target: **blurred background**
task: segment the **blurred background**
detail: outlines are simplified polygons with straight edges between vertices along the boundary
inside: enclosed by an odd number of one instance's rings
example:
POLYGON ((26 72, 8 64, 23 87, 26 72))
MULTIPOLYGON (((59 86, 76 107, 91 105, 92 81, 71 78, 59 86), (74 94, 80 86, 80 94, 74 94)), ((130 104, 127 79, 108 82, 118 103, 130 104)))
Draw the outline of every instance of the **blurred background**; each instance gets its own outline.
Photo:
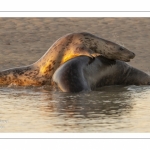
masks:
POLYGON ((16 66, 28 65, 38 60, 57 39, 66 34, 72 32, 89 32, 98 36, 109 40, 117 43, 124 46, 132 51, 136 54, 136 57, 129 63, 135 67, 144 71, 149 72, 150 70, 149 64, 150 52, 150 18, 119 18, 76 18, 72 18, 66 17, 68 18, 0 18, 0 70, 16 66))

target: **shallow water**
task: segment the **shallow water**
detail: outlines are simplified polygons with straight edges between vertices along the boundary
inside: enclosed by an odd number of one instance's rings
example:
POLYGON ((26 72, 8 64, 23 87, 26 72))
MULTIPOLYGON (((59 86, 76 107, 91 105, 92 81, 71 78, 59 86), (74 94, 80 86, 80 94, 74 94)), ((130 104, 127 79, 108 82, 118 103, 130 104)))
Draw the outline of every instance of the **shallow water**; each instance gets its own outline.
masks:
POLYGON ((88 93, 78 93, 74 94, 70 93, 63 93, 57 90, 52 90, 47 87, 32 88, 2 87, 0 89, 0 99, 1 103, 0 108, 0 132, 72 132, 110 132, 150 132, 150 116, 149 118, 150 110, 150 86, 111 86, 109 87, 104 87, 88 93))

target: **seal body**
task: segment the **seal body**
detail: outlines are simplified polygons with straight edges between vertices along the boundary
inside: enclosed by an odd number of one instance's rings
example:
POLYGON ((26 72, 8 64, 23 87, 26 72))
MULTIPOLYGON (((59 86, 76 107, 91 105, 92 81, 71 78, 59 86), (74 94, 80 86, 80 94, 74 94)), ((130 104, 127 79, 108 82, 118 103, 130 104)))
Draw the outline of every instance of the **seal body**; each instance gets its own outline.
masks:
POLYGON ((7 85, 12 84, 24 86, 33 85, 38 86, 46 84, 51 84, 51 80, 52 76, 56 70, 60 65, 73 58, 84 55, 93 58, 93 57, 97 57, 98 55, 102 55, 110 59, 116 59, 124 61, 130 61, 130 59, 134 58, 135 54, 127 49, 117 44, 107 40, 101 38, 96 36, 89 33, 72 33, 64 36, 58 39, 47 51, 37 62, 28 66, 21 67, 5 70, 0 72, 0 85, 7 85))
POLYGON ((84 57, 80 56, 82 57, 77 57, 74 59, 72 59, 60 66, 56 71, 53 76, 53 80, 59 87, 63 92, 74 92, 87 91, 91 90, 90 86, 87 81, 85 77, 84 70, 86 66, 87 68, 89 61, 90 63, 90 58, 88 57, 84 57))
POLYGON ((70 60, 60 66, 56 71, 53 76, 53 80, 63 92, 75 92, 88 91, 93 90, 99 87, 113 85, 149 85, 150 83, 150 76, 147 74, 137 69, 132 67, 126 63, 122 61, 116 60, 110 60, 102 56, 99 56, 91 60, 91 58, 85 56, 81 56, 70 60))

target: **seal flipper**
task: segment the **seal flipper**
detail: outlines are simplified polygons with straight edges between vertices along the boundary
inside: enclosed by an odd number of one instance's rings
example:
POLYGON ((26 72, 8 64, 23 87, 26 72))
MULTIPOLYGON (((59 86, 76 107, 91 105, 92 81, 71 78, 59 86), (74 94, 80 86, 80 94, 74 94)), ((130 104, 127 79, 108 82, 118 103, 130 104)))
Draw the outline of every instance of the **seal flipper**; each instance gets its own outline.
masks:
POLYGON ((83 69, 83 67, 87 65, 90 59, 89 57, 84 56, 81 56, 74 58, 61 65, 55 72, 53 76, 53 80, 63 92, 76 92, 87 91, 91 91, 91 90, 84 76, 83 69))

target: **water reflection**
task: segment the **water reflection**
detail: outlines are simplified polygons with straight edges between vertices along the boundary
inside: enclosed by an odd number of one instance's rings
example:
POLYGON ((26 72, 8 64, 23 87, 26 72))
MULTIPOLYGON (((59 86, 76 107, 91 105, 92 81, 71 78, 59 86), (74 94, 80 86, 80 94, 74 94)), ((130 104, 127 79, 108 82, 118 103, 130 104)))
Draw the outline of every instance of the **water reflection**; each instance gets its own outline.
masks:
POLYGON ((129 92, 124 88, 119 88, 119 91, 114 88, 114 86, 112 90, 112 87, 108 88, 108 87, 105 89, 101 89, 101 91, 93 91, 89 93, 72 94, 66 93, 57 92, 52 94, 52 99, 57 101, 57 111, 60 113, 71 114, 72 117, 76 117, 76 113, 82 115, 82 117, 89 118, 94 116, 96 117, 101 116, 101 114, 108 116, 117 114, 120 115, 128 110, 132 109, 132 102, 130 99, 131 96, 129 92))
MULTIPOLYGON (((56 91, 51 93, 51 97, 45 101, 49 101, 48 106, 49 107, 43 108, 44 110, 48 112, 52 107, 53 105, 53 113, 46 114, 50 117, 57 117, 57 122, 53 123, 57 126, 58 126, 62 125, 64 130, 62 131, 66 131, 68 130, 72 132, 78 131, 83 132, 99 131, 107 131, 102 129, 103 127, 107 129, 112 126, 113 125, 120 119, 129 114, 132 109, 134 104, 130 98, 131 98, 131 94, 128 90, 128 89, 120 86, 117 86, 113 87, 107 87, 96 90, 98 91, 93 91, 89 93, 82 93, 76 94, 68 93, 64 93, 56 91)), ((106 132, 110 132, 110 130, 109 130, 106 132)), ((47 97, 49 97, 48 94, 47 97)))
POLYGON ((0 129, 1 132, 123 132, 146 131, 150 129, 144 127, 150 126, 150 119, 146 116, 150 111, 150 104, 149 100, 150 92, 150 88, 147 86, 129 86, 125 87, 121 86, 111 86, 109 87, 104 87, 88 93, 80 93, 76 94, 68 93, 63 93, 57 90, 53 90, 50 88, 45 87, 37 88, 0 88, 0 98, 1 102, 0 111, 0 116, 1 120, 7 120, 7 124, 0 129), (143 122, 138 125, 138 121, 143 122), (140 101, 144 99, 145 97, 145 101, 140 101))

